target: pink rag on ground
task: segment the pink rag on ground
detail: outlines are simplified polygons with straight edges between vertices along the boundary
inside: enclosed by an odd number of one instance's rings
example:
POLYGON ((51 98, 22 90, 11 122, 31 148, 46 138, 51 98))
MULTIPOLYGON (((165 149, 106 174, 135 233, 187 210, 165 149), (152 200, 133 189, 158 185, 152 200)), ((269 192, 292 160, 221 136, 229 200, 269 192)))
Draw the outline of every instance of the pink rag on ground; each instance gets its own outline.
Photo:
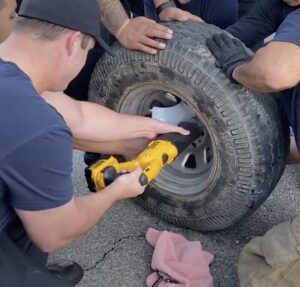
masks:
MULTIPOLYGON (((151 266, 153 270, 162 271, 166 273, 171 277, 179 282, 179 284, 162 282, 158 287, 213 287, 213 279, 210 273, 209 265, 213 262, 213 255, 208 252, 202 250, 202 247, 200 241, 189 241, 181 235, 175 233, 164 231, 160 231, 150 228, 146 234, 146 238, 150 245, 154 247, 154 251, 151 266)), ((146 283, 148 287, 152 287, 159 277, 155 271, 147 278, 146 283)))

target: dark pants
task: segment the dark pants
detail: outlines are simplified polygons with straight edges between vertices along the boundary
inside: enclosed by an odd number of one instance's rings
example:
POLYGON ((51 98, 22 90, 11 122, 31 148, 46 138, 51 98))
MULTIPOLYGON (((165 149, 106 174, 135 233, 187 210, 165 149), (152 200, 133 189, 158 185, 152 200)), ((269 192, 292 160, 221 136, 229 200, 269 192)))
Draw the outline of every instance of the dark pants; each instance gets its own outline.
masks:
POLYGON ((284 0, 259 0, 254 6, 249 13, 240 20, 226 29, 229 32, 234 36, 244 42, 247 47, 252 47, 262 41, 267 37, 275 32, 279 27, 288 14, 298 8, 289 6, 282 1, 284 0))
POLYGON ((87 101, 88 99, 88 92, 90 79, 96 64, 101 56, 104 54, 104 50, 102 48, 98 47, 91 50, 88 55, 86 64, 85 65, 79 74, 69 85, 65 92, 68 95, 77 100, 82 101, 87 101))
POLYGON ((36 246, 32 242, 28 237, 20 221, 16 219, 6 227, 6 229, 0 233, 0 286, 7 287, 72 287, 73 285, 60 280, 52 276, 45 268, 47 262, 48 254, 43 252, 36 246))
MULTIPOLYGON (((202 18, 206 23, 213 24, 223 29, 232 24, 236 22, 238 18, 238 0, 191 0, 190 2, 184 5, 182 4, 178 4, 178 7, 202 18)), ((155 8, 152 0, 144 0, 144 8, 146 16, 155 20, 159 20, 155 12, 155 8)))
MULTIPOLYGON (((77 100, 84 101, 88 101, 88 95, 89 83, 95 66, 100 58, 105 52, 103 48, 97 45, 95 48, 90 51, 87 58, 87 62, 79 74, 69 85, 65 92, 68 95, 77 100)), ((102 25, 101 28, 101 35, 105 42, 111 45, 116 41, 115 37, 102 25)), ((129 17, 131 12, 133 5, 130 0, 120 0, 120 1, 129 17)), ((135 10, 137 14, 144 12, 140 11, 138 5, 135 10)), ((134 0, 137 1, 143 1, 141 0, 134 0)))

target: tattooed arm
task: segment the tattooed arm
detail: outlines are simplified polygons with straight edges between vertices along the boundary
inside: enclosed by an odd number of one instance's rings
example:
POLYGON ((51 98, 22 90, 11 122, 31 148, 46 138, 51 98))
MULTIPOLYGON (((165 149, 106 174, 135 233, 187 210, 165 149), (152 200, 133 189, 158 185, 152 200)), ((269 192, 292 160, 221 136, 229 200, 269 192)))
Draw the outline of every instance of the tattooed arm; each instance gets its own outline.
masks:
POLYGON ((129 49, 141 51, 152 54, 156 54, 158 49, 165 49, 165 44, 153 39, 153 38, 168 39, 172 39, 172 31, 164 26, 159 24, 154 21, 144 17, 138 17, 131 19, 129 19, 122 5, 119 0, 97 0, 101 8, 101 19, 106 27, 119 41, 123 46, 129 49))
POLYGON ((129 21, 129 19, 122 5, 119 0, 98 0, 98 2, 101 8, 101 19, 106 28, 114 35, 116 35, 121 27, 127 22, 129 21))

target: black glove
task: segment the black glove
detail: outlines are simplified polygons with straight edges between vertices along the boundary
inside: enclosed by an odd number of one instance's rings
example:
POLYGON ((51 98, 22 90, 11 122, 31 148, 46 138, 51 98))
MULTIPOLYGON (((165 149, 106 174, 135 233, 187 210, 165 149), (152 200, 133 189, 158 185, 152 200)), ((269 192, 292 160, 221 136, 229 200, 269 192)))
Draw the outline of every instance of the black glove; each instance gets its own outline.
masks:
POLYGON ((216 34, 211 37, 207 39, 206 43, 208 47, 212 53, 216 58, 221 67, 224 71, 227 76, 232 80, 230 81, 237 82, 233 79, 232 75, 235 68, 240 65, 250 61, 252 57, 248 53, 243 43, 237 39, 230 37, 224 33, 220 34, 216 34))

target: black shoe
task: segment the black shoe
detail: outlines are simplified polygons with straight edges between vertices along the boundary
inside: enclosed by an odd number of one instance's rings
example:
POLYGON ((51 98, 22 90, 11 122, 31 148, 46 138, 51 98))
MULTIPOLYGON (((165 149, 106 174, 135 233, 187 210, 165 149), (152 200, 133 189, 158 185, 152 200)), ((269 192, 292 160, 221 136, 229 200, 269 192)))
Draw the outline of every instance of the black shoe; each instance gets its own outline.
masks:
POLYGON ((84 273, 84 271, 80 265, 75 262, 71 264, 63 266, 54 264, 52 265, 47 266, 47 270, 53 275, 58 278, 72 284, 73 285, 75 285, 79 283, 83 277, 84 273))

